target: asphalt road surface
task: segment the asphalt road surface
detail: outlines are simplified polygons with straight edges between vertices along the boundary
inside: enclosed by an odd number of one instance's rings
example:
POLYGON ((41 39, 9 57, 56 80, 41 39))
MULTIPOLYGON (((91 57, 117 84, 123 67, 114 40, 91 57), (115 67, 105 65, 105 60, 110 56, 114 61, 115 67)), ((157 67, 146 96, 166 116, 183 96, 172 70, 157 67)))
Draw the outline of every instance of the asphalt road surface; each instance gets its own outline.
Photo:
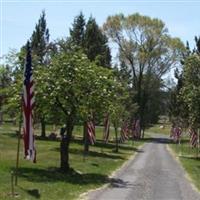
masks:
POLYGON ((102 189, 94 191, 89 193, 87 197, 90 200, 200 200, 200 195, 192 186, 188 180, 185 176, 185 172, 175 159, 172 156, 167 149, 166 144, 169 140, 165 138, 155 138, 152 142, 145 144, 143 148, 139 152, 134 159, 130 160, 127 165, 120 170, 111 180, 111 183, 106 187, 102 189))

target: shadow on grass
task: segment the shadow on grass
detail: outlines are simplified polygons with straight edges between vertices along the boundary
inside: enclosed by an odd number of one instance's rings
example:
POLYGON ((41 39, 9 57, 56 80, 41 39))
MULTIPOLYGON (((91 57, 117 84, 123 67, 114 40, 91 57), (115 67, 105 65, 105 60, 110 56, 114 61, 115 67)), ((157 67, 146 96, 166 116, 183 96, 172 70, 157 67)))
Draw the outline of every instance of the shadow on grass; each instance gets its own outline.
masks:
POLYGON ((109 179, 107 175, 101 174, 92 173, 82 174, 77 172, 73 170, 71 170, 67 173, 63 173, 58 169, 57 168, 45 169, 27 168, 23 167, 25 168, 20 168, 19 172, 19 176, 28 180, 28 181, 35 182, 64 182, 74 184, 80 184, 78 185, 87 184, 91 184, 108 183, 109 181, 109 179))
MULTIPOLYGON (((109 187, 127 188, 133 186, 128 182, 126 182, 118 178, 109 178, 107 175, 94 173, 81 174, 73 170, 69 171, 69 173, 61 173, 58 169, 54 168, 46 170, 44 169, 23 168, 22 169, 21 167, 19 176, 28 180, 28 181, 35 182, 50 182, 48 183, 55 182, 59 182, 70 183, 75 185, 96 184, 105 184, 107 183, 111 185, 109 187)), ((26 190, 22 188, 20 188, 32 196, 36 198, 40 198, 40 194, 38 189, 26 190)))
MULTIPOLYGON (((179 155, 179 157, 184 159, 191 160, 200 161, 200 157, 199 157, 192 155, 188 156, 184 155, 179 155)), ((199 167, 200 167, 200 166, 199 165, 199 167)))
POLYGON ((20 186, 19 187, 19 188, 31 196, 32 196, 37 199, 40 199, 41 195, 39 191, 39 189, 25 189, 20 186))
MULTIPOLYGON (((132 147, 131 144, 127 144, 127 142, 120 144, 119 142, 119 148, 122 150, 131 150, 135 151, 138 149, 134 147, 135 144, 139 142, 151 142, 152 140, 152 138, 144 138, 146 139, 134 140, 133 143, 132 147)), ((108 149, 115 149, 116 145, 116 143, 114 142, 105 143, 103 140, 96 140, 96 142, 94 146, 96 147, 108 149)), ((75 138, 71 141, 74 143, 81 145, 83 145, 83 140, 79 138, 80 139, 76 138, 75 138)), ((131 142, 131 140, 128 141, 131 142)))
MULTIPOLYGON (((107 158, 112 159, 119 159, 124 160, 125 158, 119 155, 116 155, 103 152, 103 149, 102 152, 93 151, 89 150, 89 151, 86 155, 86 156, 93 157, 107 158)), ((72 154, 80 155, 84 155, 84 151, 80 149, 72 148, 70 150, 69 148, 69 153, 72 154)), ((60 148, 52 148, 52 151, 60 151, 60 148)), ((119 154, 121 153, 116 153, 119 154)), ((137 149, 136 150, 137 152, 137 149)))
MULTIPOLYGON (((128 144, 125 144, 119 145, 119 150, 118 152, 115 152, 115 143, 114 145, 110 144, 107 144, 95 143, 95 147, 100 147, 99 150, 95 151, 91 149, 90 149, 88 153, 86 153, 86 156, 93 157, 107 158, 112 159, 119 159, 124 160, 123 154, 127 154, 121 151, 120 150, 127 150, 139 153, 143 153, 145 151, 141 150, 137 149, 139 148, 134 147, 134 143, 133 146, 126 146, 124 146, 128 144), (111 151, 109 153, 107 150, 108 149, 111 151), (106 148, 108 147, 112 147, 113 148, 106 148)), ((69 153, 79 155, 84 155, 84 153, 83 149, 74 148, 70 148, 69 151, 69 153)), ((58 146, 57 148, 53 148, 50 150, 59 152, 60 150, 60 148, 58 146)))
POLYGON ((2 133, 0 134, 3 135, 13 138, 17 138, 18 136, 16 132, 11 131, 2 133))

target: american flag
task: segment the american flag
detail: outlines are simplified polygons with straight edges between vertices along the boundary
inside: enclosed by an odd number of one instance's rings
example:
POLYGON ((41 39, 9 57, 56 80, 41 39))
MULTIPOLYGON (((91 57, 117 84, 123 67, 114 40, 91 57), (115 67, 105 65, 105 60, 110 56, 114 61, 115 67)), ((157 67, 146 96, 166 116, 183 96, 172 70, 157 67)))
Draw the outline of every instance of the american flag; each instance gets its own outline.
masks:
POLYGON ((190 129, 189 131, 190 137, 190 143, 192 147, 196 147, 198 143, 198 136, 197 132, 193 129, 190 129))
POLYGON ((104 121, 104 129, 103 136, 103 140, 107 143, 109 138, 110 128, 109 115, 107 115, 104 121))
POLYGON ((121 143, 125 142, 128 138, 129 131, 128 126, 128 125, 126 122, 121 128, 120 134, 119 143, 121 143))
POLYGON ((24 148, 25 158, 30 160, 34 162, 35 164, 36 160, 36 151, 34 141, 33 121, 33 117, 34 99, 34 83, 32 75, 32 64, 31 51, 29 41, 27 44, 27 51, 25 67, 24 72, 23 94, 23 130, 24 148))
POLYGON ((170 137, 173 138, 174 142, 178 142, 179 141, 180 143, 180 138, 182 134, 182 129, 179 127, 173 127, 172 126, 171 131, 170 137))
POLYGON ((87 135, 89 140, 92 145, 94 145, 95 141, 95 127, 93 122, 92 121, 88 121, 87 124, 87 135))

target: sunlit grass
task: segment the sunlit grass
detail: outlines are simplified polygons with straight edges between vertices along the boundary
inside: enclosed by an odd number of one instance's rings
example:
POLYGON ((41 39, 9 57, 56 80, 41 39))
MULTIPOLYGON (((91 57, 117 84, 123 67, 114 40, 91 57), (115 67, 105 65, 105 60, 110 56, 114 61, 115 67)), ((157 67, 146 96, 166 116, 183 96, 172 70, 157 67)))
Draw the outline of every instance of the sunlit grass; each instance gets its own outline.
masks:
POLYGON ((171 126, 172 125, 167 123, 165 124, 157 124, 145 130, 147 133, 161 134, 164 135, 170 135, 171 126))
POLYGON ((171 147, 174 153, 175 151, 176 157, 177 155, 179 159, 184 168, 189 175, 193 182, 200 191, 200 153, 198 153, 198 149, 196 148, 192 148, 190 147, 188 138, 186 135, 182 141, 180 145, 174 144, 170 144, 170 149, 171 147))

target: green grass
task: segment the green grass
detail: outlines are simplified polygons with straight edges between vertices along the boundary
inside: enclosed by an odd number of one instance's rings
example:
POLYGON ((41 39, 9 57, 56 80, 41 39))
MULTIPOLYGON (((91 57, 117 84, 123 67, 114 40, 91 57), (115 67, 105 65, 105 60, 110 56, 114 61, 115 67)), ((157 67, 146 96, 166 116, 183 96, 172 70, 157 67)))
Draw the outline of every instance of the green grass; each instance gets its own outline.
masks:
MULTIPOLYGON (((21 139, 20 153, 19 174, 18 185, 14 191, 20 195, 17 199, 24 200, 40 199, 43 200, 51 200, 60 199, 58 200, 78 199, 80 194, 89 190, 100 186, 111 181, 109 175, 118 168, 132 155, 137 151, 137 147, 145 141, 138 141, 133 143, 130 141, 120 146, 119 154, 114 152, 115 144, 113 143, 103 144, 100 140, 102 137, 102 128, 97 126, 97 142, 94 146, 90 146, 90 151, 88 155, 84 157, 83 154, 83 145, 81 140, 82 132, 82 127, 75 127, 74 133, 75 138, 70 147, 70 164, 73 169, 67 174, 60 173, 58 169, 60 164, 59 155, 59 141, 52 141, 36 140, 37 154, 37 163, 35 164, 23 159, 23 147, 21 139)), ((18 129, 12 125, 6 124, 0 127, 0 199, 5 200, 14 199, 9 196, 11 189, 11 172, 15 167, 16 158, 17 140, 15 132, 18 129)), ((48 134, 53 130, 53 126, 47 126, 48 134)), ((111 139, 115 137, 112 130, 111 132, 111 139)), ((55 130, 59 133, 59 129, 55 130)), ((37 129, 37 134, 40 132, 37 129)))
POLYGON ((166 135, 170 135, 171 124, 167 123, 164 124, 160 123, 162 124, 157 124, 145 130, 147 133, 160 134, 166 135), (163 126, 162 128, 160 127, 163 126))
POLYGON ((198 158, 197 156, 197 150, 198 149, 189 147, 189 142, 187 137, 185 137, 180 145, 173 144, 169 144, 169 146, 173 151, 175 154, 179 159, 182 165, 192 180, 192 181, 196 186, 198 189, 199 191, 200 189, 200 153, 198 158))

